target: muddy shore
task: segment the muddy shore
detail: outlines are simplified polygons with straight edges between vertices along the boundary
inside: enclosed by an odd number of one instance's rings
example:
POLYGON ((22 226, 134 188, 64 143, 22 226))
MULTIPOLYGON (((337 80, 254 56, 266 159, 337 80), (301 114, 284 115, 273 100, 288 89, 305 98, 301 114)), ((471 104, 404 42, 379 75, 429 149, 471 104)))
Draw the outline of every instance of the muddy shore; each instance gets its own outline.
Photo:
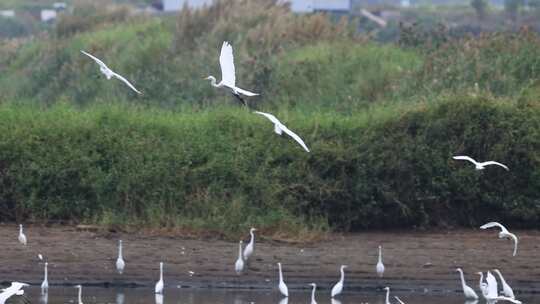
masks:
POLYGON ((289 244, 271 241, 257 241, 254 255, 245 274, 237 276, 234 271, 234 263, 237 257, 237 243, 219 240, 197 240, 174 237, 89 231, 66 226, 54 227, 28 226, 25 231, 28 241, 27 247, 19 244, 17 238, 18 230, 16 225, 0 225, 0 264, 1 282, 16 280, 40 285, 43 274, 43 264, 37 257, 39 252, 49 261, 49 284, 54 285, 82 284, 100 286, 153 286, 159 275, 159 261, 165 262, 164 277, 166 285, 199 288, 239 288, 272 289, 277 283, 277 262, 282 262, 285 279, 290 288, 306 288, 306 283, 315 282, 324 289, 330 288, 339 278, 339 265, 344 264, 349 266, 346 272, 347 291, 367 291, 389 286, 396 290, 413 290, 419 292, 449 292, 458 291, 460 287, 456 266, 463 268, 469 285, 477 287, 478 277, 475 272, 499 268, 509 283, 520 293, 540 293, 540 268, 536 267, 540 259, 540 231, 514 231, 520 238, 517 257, 512 257, 512 242, 498 239, 496 231, 462 230, 443 232, 373 232, 348 235, 333 235, 323 242, 311 244, 289 244), (125 272, 121 276, 115 272, 118 238, 124 241, 125 272), (380 243, 383 247, 383 258, 386 269, 383 279, 376 277, 377 247, 380 243))

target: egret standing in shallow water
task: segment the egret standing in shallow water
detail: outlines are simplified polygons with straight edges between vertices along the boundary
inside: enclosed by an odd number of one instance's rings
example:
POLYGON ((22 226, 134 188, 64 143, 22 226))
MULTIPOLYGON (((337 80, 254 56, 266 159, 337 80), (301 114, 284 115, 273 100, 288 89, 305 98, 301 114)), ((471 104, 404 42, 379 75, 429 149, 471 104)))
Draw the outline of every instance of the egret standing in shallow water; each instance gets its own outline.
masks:
POLYGON ((379 245, 378 248, 378 262, 376 266, 376 271, 378 275, 378 276, 382 278, 384 273, 385 267, 382 261, 382 246, 379 245))
POLYGON ((315 283, 311 283, 308 285, 312 286, 311 300, 311 304, 317 304, 317 303, 315 299, 315 294, 317 286, 315 283))
POLYGON ((391 304, 389 300, 390 287, 389 289, 389 287, 385 287, 384 289, 386 292, 385 300, 385 304, 391 304))
POLYGON ((242 253, 242 245, 243 241, 241 239, 239 242, 239 248, 238 257, 235 263, 235 270, 238 275, 240 275, 242 272, 244 268, 244 263, 242 253))
POLYGON ((94 60, 99 66, 101 71, 106 77, 109 81, 112 77, 114 77, 122 81, 134 91, 139 94, 142 94, 142 92, 138 91, 127 79, 111 70, 105 63, 96 57, 82 50, 80 52, 94 60))
POLYGON ((347 268, 347 265, 341 265, 340 269, 341 275, 340 279, 334 286, 331 291, 331 296, 332 298, 340 294, 341 294, 342 290, 343 290, 345 274, 344 273, 344 269, 347 268))
POLYGON ((226 40, 222 45, 221 52, 219 60, 222 73, 222 80, 216 84, 217 79, 213 76, 208 76, 206 79, 210 80, 212 86, 219 88, 224 87, 229 88, 234 96, 238 98, 243 104, 247 106, 246 102, 239 95, 251 96, 255 96, 260 95, 240 88, 236 86, 234 59, 232 46, 226 40))
POLYGON ((41 285, 41 292, 42 294, 47 293, 49 285, 48 282, 48 264, 46 261, 44 264, 44 279, 41 285))
POLYGON ((75 288, 78 288, 78 304, 83 304, 82 299, 82 285, 76 285, 75 288))
POLYGON ((474 164, 476 170, 484 170, 486 166, 491 165, 496 165, 501 167, 508 171, 509 169, 507 166, 498 162, 492 161, 481 162, 481 163, 476 161, 470 157, 468 156, 453 156, 453 159, 458 160, 465 160, 470 162, 474 164))
POLYGON ((251 228, 250 231, 250 237, 251 235, 250 241, 246 247, 245 247, 243 255, 244 260, 247 261, 254 251, 254 244, 255 240, 254 231, 258 230, 255 228, 251 228))
POLYGON ((461 268, 457 268, 456 271, 459 272, 462 286, 463 292, 465 296, 466 299, 478 299, 478 295, 476 293, 472 288, 467 285, 465 281, 463 272, 461 268))
POLYGON ((288 297, 288 289, 284 281, 282 271, 281 263, 278 262, 277 265, 278 265, 279 273, 279 282, 278 286, 279 290, 283 296, 288 297))
POLYGON ((273 123, 274 123, 274 132, 279 135, 280 135, 284 132, 291 137, 299 144, 300 144, 305 151, 310 152, 309 148, 306 145, 302 139, 295 133, 290 130, 275 117, 274 115, 267 113, 256 111, 254 111, 254 113, 265 116, 268 119, 273 123))
POLYGON ((162 294, 163 292, 164 285, 163 276, 163 262, 160 262, 160 277, 159 281, 155 284, 155 293, 158 294, 162 294))
POLYGON ((27 245, 27 239, 24 233, 23 232, 23 226, 21 223, 19 226, 19 232, 18 239, 21 244, 26 245, 27 245))
POLYGON ((119 240, 118 251, 118 257, 116 261, 116 268, 119 274, 122 274, 124 270, 125 266, 125 263, 123 259, 122 250, 122 240, 119 240))
POLYGON ((485 224, 480 227, 482 229, 497 227, 501 229, 498 236, 501 239, 506 238, 510 239, 514 242, 514 246, 513 255, 514 257, 517 253, 518 239, 516 235, 512 233, 511 233, 501 224, 497 222, 490 222, 485 224))
POLYGON ((512 289, 507 283, 501 273, 498 269, 494 269, 494 271, 499 277, 503 288, 503 292, 504 296, 514 299, 516 298, 512 289))

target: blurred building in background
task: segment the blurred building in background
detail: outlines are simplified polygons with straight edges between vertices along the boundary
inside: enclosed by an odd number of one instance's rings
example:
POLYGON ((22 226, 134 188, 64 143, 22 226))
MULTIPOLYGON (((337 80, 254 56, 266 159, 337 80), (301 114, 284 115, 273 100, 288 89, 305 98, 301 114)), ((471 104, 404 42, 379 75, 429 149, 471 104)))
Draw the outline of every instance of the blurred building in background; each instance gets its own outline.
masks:
POLYGON ((213 1, 214 0, 162 0, 162 7, 163 11, 168 12, 178 11, 182 9, 185 5, 190 8, 195 9, 203 7, 205 5, 211 5, 213 1))
POLYGON ((290 3, 291 9, 293 12, 300 13, 327 12, 344 13, 349 11, 351 8, 351 4, 352 0, 284 0, 284 2, 290 3))

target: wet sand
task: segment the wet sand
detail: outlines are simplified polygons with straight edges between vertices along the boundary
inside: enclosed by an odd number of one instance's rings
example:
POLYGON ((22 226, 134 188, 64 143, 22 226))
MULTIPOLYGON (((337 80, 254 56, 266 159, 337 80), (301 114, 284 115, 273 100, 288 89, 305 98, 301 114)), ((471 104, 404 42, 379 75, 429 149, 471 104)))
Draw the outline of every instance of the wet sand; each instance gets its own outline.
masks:
POLYGON ((235 275, 234 266, 238 253, 238 243, 220 240, 197 240, 174 237, 87 231, 68 226, 52 227, 31 226, 24 229, 29 245, 23 246, 17 241, 18 229, 16 225, 0 225, 0 270, 2 282, 16 280, 40 285, 43 274, 43 265, 37 258, 38 253, 44 254, 49 263, 49 285, 79 284, 101 286, 153 286, 159 275, 159 261, 165 262, 164 277, 166 285, 189 287, 275 289, 277 278, 277 262, 282 262, 285 279, 290 288, 308 288, 307 283, 315 282, 323 289, 329 289, 339 278, 339 266, 344 263, 350 267, 346 269, 346 285, 348 291, 368 291, 391 285, 393 290, 424 292, 452 292, 460 290, 459 277, 455 270, 456 266, 463 268, 469 285, 477 289, 479 276, 474 273, 495 268, 500 269, 508 283, 519 293, 540 293, 540 285, 540 231, 514 231, 520 238, 517 257, 512 257, 513 244, 509 241, 497 239, 497 231, 457 230, 443 232, 372 232, 349 235, 331 235, 326 241, 310 244, 290 244, 272 241, 257 241, 254 254, 249 263, 249 269, 241 276, 235 275), (116 274, 117 239, 123 239, 126 268, 123 275, 116 274), (383 247, 383 258, 386 270, 382 279, 376 277, 377 247, 380 243, 383 247), (196 272, 192 277, 188 271, 196 272))

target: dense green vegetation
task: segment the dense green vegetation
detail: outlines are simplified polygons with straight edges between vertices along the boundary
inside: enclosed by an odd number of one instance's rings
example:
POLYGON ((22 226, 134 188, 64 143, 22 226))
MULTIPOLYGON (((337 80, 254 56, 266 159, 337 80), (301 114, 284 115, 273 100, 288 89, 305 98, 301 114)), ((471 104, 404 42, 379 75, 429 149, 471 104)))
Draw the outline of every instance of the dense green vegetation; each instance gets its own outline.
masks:
POLYGON ((343 20, 336 22, 322 15, 295 15, 270 0, 234 0, 198 12, 184 11, 174 19, 131 16, 125 8, 109 10, 86 4, 77 7, 72 15, 63 17, 51 33, 38 39, 12 40, 0 46, 0 165, 0 202, 3 206, 1 220, 70 221, 126 226, 177 227, 235 233, 253 225, 275 231, 296 234, 300 231, 334 229, 346 231, 381 228, 448 226, 470 226, 488 220, 501 220, 518 227, 539 227, 540 204, 540 36, 529 32, 485 34, 478 37, 456 38, 444 30, 420 31, 413 27, 402 27, 399 43, 381 45, 355 32, 355 22, 343 20), (270 111, 305 139, 313 153, 305 152, 289 138, 276 136, 269 121, 240 107, 225 91, 213 89, 203 78, 211 74, 220 77, 218 57, 222 41, 230 40, 235 48, 238 85, 262 93, 261 97, 248 99, 252 108, 270 111), (82 49, 92 52, 135 83, 145 94, 138 97, 116 80, 102 79, 95 64, 78 52, 82 49), (496 159, 509 165, 511 172, 492 168, 478 173, 468 164, 451 160, 454 154, 468 154, 480 159, 496 159))

